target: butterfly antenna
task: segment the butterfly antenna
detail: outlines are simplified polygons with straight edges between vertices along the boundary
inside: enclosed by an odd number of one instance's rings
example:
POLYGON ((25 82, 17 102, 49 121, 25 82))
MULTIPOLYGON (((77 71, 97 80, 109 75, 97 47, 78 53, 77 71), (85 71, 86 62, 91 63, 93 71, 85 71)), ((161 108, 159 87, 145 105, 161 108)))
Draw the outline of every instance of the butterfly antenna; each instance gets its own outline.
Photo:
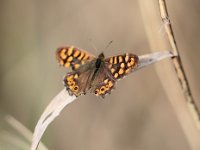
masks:
POLYGON ((95 44, 94 43, 92 39, 89 39, 90 43, 94 49, 95 51, 99 53, 98 49, 97 49, 95 44))
POLYGON ((105 50, 114 42, 112 40, 106 45, 105 50))

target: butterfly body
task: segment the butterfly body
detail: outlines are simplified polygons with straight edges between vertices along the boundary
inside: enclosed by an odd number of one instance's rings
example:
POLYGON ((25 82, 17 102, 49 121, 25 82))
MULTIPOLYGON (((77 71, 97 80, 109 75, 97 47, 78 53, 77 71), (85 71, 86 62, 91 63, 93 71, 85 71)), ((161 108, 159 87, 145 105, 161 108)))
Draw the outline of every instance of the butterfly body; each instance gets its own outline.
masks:
POLYGON ((120 55, 108 58, 105 58, 103 53, 100 54, 97 58, 94 56, 90 54, 85 51, 79 49, 72 46, 68 46, 70 47, 62 47, 57 50, 57 58, 59 62, 60 65, 67 67, 71 67, 73 71, 68 73, 67 74, 64 78, 64 83, 70 95, 74 95, 78 96, 86 94, 87 91, 92 91, 90 92, 95 93, 96 96, 100 96, 104 98, 106 94, 110 94, 112 89, 114 89, 116 81, 124 77, 129 73, 136 67, 138 62, 138 58, 137 55, 127 53, 123 55, 120 55))

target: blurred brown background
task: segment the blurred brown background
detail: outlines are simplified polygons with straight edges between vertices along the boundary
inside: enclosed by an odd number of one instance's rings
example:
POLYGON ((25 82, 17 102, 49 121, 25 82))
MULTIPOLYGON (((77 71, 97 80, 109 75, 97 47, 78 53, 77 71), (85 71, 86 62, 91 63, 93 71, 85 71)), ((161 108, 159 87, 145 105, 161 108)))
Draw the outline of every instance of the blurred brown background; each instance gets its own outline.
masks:
MULTIPOLYGON (((1 20, 0 29, 0 82, 0 92, 1 96, 0 103, 0 108, 1 112, 12 115, 27 127, 33 131, 35 125, 41 114, 50 101, 63 87, 62 81, 63 77, 67 71, 65 68, 59 67, 55 59, 55 52, 56 48, 67 44, 76 46, 86 50, 98 56, 98 54, 91 45, 90 40, 91 38, 100 52, 103 50, 106 56, 110 56, 127 52, 131 52, 140 55, 151 52, 146 35, 144 26, 149 26, 143 23, 138 1, 128 0, 103 0, 99 1, 89 0, 59 0, 55 1, 51 0, 47 1, 31 0, 10 1, 0 0, 0 16, 1 20), (107 43, 113 39, 113 44, 106 50, 104 50, 107 43)), ((66 108, 62 113, 49 127, 42 140, 49 149, 70 150, 173 150, 181 149, 182 150, 189 150, 190 148, 174 112, 166 96, 165 92, 158 78, 153 65, 128 76, 125 80, 118 82, 117 89, 103 100, 91 94, 80 97, 66 108)), ((191 1, 183 0, 167 1, 169 12, 177 41, 193 93, 196 99, 200 99, 200 83, 199 50, 200 32, 199 27, 200 1, 196 0, 191 1)), ((161 38, 165 37, 164 31, 160 33, 161 38)))

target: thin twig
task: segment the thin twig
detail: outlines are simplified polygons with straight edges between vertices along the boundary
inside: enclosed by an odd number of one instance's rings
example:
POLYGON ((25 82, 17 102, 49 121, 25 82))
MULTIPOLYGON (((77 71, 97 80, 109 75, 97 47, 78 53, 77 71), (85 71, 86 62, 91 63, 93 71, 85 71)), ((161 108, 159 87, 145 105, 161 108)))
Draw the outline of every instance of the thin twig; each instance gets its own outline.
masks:
MULTIPOLYGON (((188 104, 186 101, 184 96, 179 82, 174 67, 173 61, 165 61, 155 66, 155 69, 160 80, 160 82, 162 85, 168 99, 174 111, 175 115, 176 118, 179 123, 180 127, 183 132, 184 137, 182 138, 186 138, 188 145, 192 150, 200 150, 200 141, 199 143, 200 136, 200 132, 199 128, 197 128, 195 120, 194 120, 190 111, 188 108, 188 104)), ((169 42, 165 39, 167 38, 163 38, 158 31, 160 28, 161 23, 159 7, 158 2, 158 0, 138 0, 140 7, 143 21, 150 47, 153 52, 158 49, 161 50, 165 49, 169 49, 169 42)))
POLYGON ((168 36, 170 44, 172 48, 173 52, 176 57, 173 58, 173 61, 174 65, 180 84, 182 88, 183 93, 189 108, 192 112, 192 115, 198 127, 200 127, 200 111, 199 111, 194 99, 193 95, 192 95, 190 86, 185 72, 183 66, 179 52, 177 44, 175 38, 174 33, 172 29, 172 25, 171 25, 167 9, 167 6, 165 0, 159 0, 159 4, 161 17, 164 24, 165 30, 168 36))

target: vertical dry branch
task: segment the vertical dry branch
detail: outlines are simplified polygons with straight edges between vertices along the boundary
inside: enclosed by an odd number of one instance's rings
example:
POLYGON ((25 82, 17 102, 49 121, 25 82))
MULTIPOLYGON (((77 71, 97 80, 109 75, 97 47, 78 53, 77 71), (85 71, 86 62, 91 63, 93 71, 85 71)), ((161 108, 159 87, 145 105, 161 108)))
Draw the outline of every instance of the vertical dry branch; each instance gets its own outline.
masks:
POLYGON ((159 4, 162 21, 163 21, 165 29, 166 32, 171 46, 174 54, 177 56, 173 58, 173 60, 174 66, 179 80, 185 97, 186 101, 188 104, 190 111, 191 109, 192 115, 198 127, 200 128, 200 113, 196 104, 190 88, 187 77, 184 70, 180 55, 179 54, 178 46, 177 45, 170 21, 167 9, 167 6, 165 0, 159 0, 159 4))
MULTIPOLYGON (((189 87, 185 76, 177 49, 176 41, 173 37, 173 33, 172 30, 166 30, 167 25, 171 29, 171 25, 168 23, 169 19, 167 13, 163 13, 165 16, 163 21, 165 21, 164 25, 166 31, 169 36, 170 43, 172 48, 173 48, 174 54, 179 56, 173 59, 173 63, 167 60, 156 65, 156 71, 170 102, 173 107, 181 126, 189 145, 190 145, 191 149, 196 150, 200 150, 200 132, 196 125, 198 125, 198 121, 193 119, 194 115, 191 114, 190 109, 188 109, 188 104, 190 104, 189 106, 196 109, 192 112, 196 112, 197 108, 194 104, 194 101, 191 94, 190 89, 186 89, 189 87), (174 71, 174 65, 175 65, 177 72, 174 71), (181 88, 179 82, 182 77, 181 84, 181 88), (179 79, 177 79, 177 74, 179 79), (184 90, 184 95, 182 94, 184 90)), ((143 19, 145 26, 146 31, 150 46, 153 51, 158 50, 165 50, 170 48, 169 43, 166 37, 159 33, 159 30, 162 24, 160 17, 159 9, 158 0, 139 0, 139 2, 143 19)), ((197 112, 195 116, 199 116, 197 112)), ((165 7, 166 9, 166 4, 165 7)))

